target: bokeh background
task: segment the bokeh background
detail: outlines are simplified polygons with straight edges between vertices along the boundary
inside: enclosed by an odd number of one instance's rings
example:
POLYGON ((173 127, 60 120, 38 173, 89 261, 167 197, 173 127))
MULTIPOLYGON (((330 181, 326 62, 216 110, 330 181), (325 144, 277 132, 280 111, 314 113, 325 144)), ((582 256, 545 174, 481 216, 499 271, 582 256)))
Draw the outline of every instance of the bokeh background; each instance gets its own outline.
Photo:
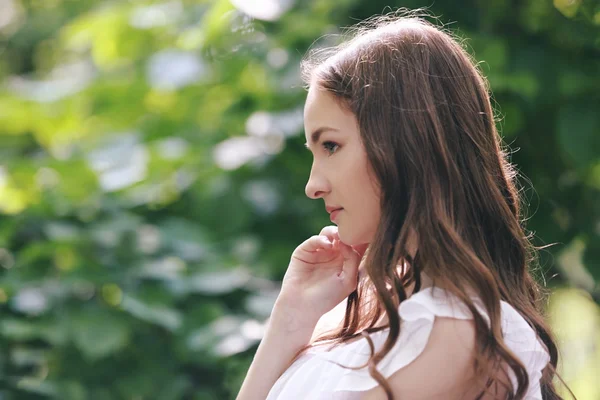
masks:
POLYGON ((323 204, 307 199, 303 193, 312 158, 303 146, 302 104, 306 95, 299 77, 299 60, 310 46, 328 46, 338 42, 340 28, 398 7, 427 7, 464 40, 490 82, 500 130, 522 177, 520 182, 528 210, 528 224, 538 246, 555 244, 543 250, 535 275, 553 291, 546 310, 562 352, 560 371, 580 400, 600 400, 600 101, 600 0, 445 0, 431 1, 351 0, 0 0, 0 399, 160 399, 234 399, 256 349, 294 247, 329 223, 323 204))

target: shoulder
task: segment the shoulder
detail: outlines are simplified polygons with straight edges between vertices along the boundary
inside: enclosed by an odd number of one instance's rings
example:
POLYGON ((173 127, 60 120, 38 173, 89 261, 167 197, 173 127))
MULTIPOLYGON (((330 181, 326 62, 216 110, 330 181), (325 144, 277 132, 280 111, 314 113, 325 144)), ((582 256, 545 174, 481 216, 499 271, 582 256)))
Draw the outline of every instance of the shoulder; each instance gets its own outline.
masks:
MULTIPOLYGON (((376 368, 385 378, 396 397, 415 399, 464 399, 475 398, 487 382, 475 381, 476 329, 470 309, 456 296, 440 288, 426 288, 412 295, 400 304, 398 311, 401 321, 400 335, 391 349, 377 364, 376 368)), ((537 341, 535 332, 509 303, 501 302, 503 339, 508 347, 520 358, 530 374, 530 382, 538 382, 548 357, 542 345, 537 341)), ((333 391, 346 391, 361 392, 363 400, 387 399, 384 390, 370 374, 368 368, 354 370, 344 370, 333 391)), ((349 366, 364 366, 369 360, 371 352, 370 344, 364 338, 332 352, 322 354, 323 358, 349 366)), ((385 330, 370 334, 376 353, 383 348, 389 332, 385 330)), ((474 306, 489 324, 489 318, 478 298, 472 297, 474 306)), ((510 385, 509 381, 498 377, 500 384, 510 385)), ((496 391, 496 396, 505 394, 496 391)))
MULTIPOLYGON (((475 382, 476 328, 471 311, 459 298, 442 289, 427 288, 414 294, 408 299, 401 303, 398 311, 401 318, 400 336, 390 351, 377 365, 377 370, 385 377, 396 398, 425 399, 465 399, 474 398, 484 387, 486 382, 475 382)), ((343 380, 336 389, 362 392, 361 400, 387 399, 384 389, 371 377, 367 369, 358 371, 346 372, 343 380)), ((377 350, 381 350, 387 334, 382 332, 371 335, 377 350)), ((348 365, 363 365, 368 357, 355 356, 348 365)), ((488 316, 474 298, 474 304, 486 320, 488 316)), ((370 354, 366 344, 362 344, 363 349, 357 349, 357 353, 370 354)))
MULTIPOLYGON (((470 320, 447 317, 436 317, 433 323, 427 344, 421 353, 409 364, 393 373, 387 380, 395 398, 426 399, 463 399, 474 398, 479 391, 479 386, 473 385, 474 379, 474 367, 476 343, 474 322, 470 320)), ((372 400, 387 399, 385 392, 380 385, 364 393, 360 400, 372 400)))

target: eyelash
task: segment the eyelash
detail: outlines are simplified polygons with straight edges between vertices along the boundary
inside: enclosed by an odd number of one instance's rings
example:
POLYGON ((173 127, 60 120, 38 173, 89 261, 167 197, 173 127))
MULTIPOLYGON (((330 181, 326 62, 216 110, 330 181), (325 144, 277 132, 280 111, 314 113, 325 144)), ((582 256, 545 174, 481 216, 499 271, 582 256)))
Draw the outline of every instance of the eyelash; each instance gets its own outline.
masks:
POLYGON ((338 148, 339 150, 339 146, 337 143, 330 141, 326 141, 322 143, 322 147, 327 151, 329 156, 333 155, 338 148), (332 148, 335 147, 335 150, 331 150, 330 147, 331 146, 332 148))

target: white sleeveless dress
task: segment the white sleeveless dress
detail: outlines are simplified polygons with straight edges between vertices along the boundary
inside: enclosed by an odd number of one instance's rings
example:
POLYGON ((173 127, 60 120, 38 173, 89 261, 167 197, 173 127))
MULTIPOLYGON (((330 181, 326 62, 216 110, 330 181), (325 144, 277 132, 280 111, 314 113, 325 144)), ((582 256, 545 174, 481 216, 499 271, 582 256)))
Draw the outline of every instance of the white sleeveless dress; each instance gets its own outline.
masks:
MULTIPOLYGON (((365 364, 371 354, 369 345, 365 337, 353 342, 341 345, 328 351, 330 344, 313 347, 295 361, 278 379, 267 396, 267 400, 289 400, 300 399, 323 400, 355 400, 379 384, 369 374, 367 367, 357 370, 345 369, 330 361, 353 367, 365 364)), ((426 346, 436 316, 463 319, 472 319, 471 313, 461 300, 442 289, 427 287, 414 294, 400 305, 401 330, 396 344, 377 366, 378 371, 386 378, 415 360, 426 346)), ((502 331, 506 345, 518 356, 527 369, 530 383, 525 399, 530 400, 541 400, 540 377, 550 358, 545 346, 537 337, 536 333, 510 304, 501 301, 502 331)), ((389 329, 369 334, 377 351, 382 348, 389 330, 389 329)), ((477 298, 473 298, 475 305, 488 322, 487 314, 477 298)), ((516 379, 510 370, 511 380, 516 388, 516 379)))

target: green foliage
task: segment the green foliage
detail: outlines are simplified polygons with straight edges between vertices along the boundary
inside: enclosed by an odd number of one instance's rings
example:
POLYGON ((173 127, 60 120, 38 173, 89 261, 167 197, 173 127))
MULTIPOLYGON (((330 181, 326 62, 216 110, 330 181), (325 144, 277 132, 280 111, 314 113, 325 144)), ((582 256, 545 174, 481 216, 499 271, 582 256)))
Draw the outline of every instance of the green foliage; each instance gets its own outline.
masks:
MULTIPOLYGON (((233 399, 246 371, 294 246, 329 223, 320 205, 305 198, 303 189, 310 168, 310 156, 303 148, 302 105, 305 94, 297 72, 300 58, 316 38, 318 45, 335 43, 337 28, 386 10, 387 1, 300 1, 284 13, 265 20, 251 18, 225 0, 137 1, 12 0, 0 2, 0 100, 0 398, 5 399, 233 399)), ((528 0, 516 3, 494 0, 457 7, 454 1, 437 1, 431 11, 460 32, 491 84, 502 134, 514 150, 512 159, 535 186, 535 195, 522 180, 536 239, 559 243, 542 253, 542 268, 550 286, 566 283, 582 287, 599 301, 600 261, 600 64, 598 60, 600 16, 599 1, 528 0), (574 257, 556 258, 566 245, 576 243, 574 257)), ((412 8, 430 4, 414 0, 401 3, 412 8)))

